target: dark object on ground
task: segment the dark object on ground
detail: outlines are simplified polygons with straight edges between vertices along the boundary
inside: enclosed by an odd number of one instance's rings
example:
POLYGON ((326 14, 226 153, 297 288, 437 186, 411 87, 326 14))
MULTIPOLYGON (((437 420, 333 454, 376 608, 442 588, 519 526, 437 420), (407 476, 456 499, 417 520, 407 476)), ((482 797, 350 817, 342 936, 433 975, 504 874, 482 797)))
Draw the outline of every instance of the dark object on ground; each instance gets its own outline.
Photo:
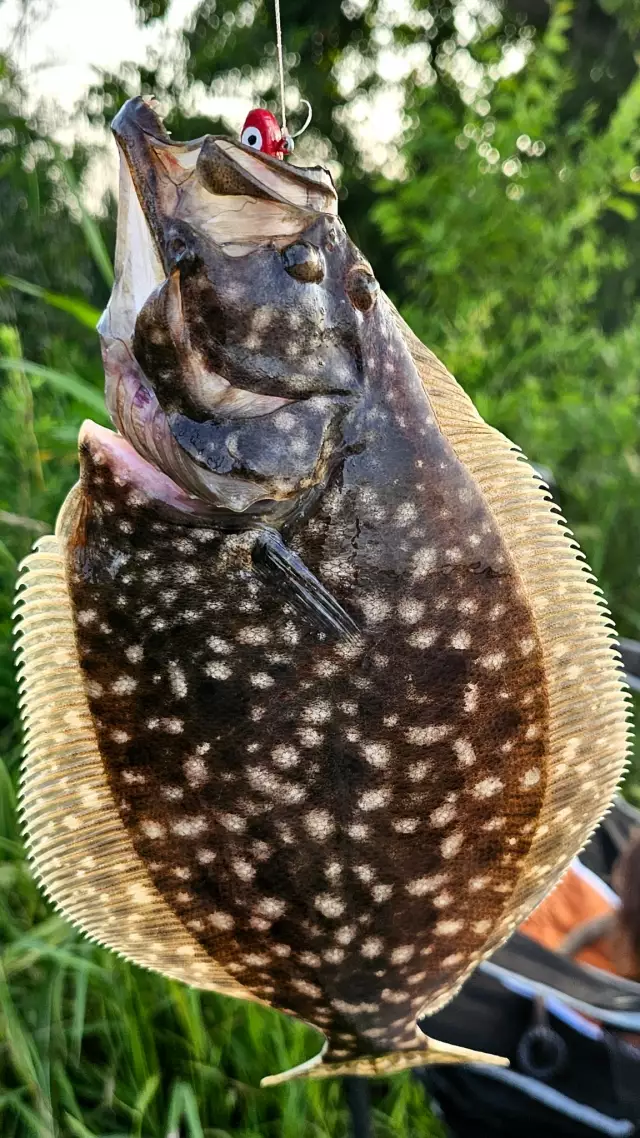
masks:
POLYGON ((343 1079, 343 1085, 352 1123, 352 1138, 372 1138, 370 1081, 365 1078, 350 1076, 343 1079))
MULTIPOLYGON (((468 1138, 540 1138, 593 1138, 597 1135, 634 1138, 640 1137, 640 1049, 624 1041, 624 1034, 640 1033, 640 985, 561 957, 517 932, 491 959, 483 963, 451 1004, 429 1020, 429 1032, 449 1042, 496 1052, 510 1057, 509 1070, 477 1066, 429 1068, 419 1076, 436 1100, 453 1137, 468 1138)), ((582 863, 608 885, 612 867, 632 831, 640 825, 640 813, 619 798, 580 857, 582 863)))

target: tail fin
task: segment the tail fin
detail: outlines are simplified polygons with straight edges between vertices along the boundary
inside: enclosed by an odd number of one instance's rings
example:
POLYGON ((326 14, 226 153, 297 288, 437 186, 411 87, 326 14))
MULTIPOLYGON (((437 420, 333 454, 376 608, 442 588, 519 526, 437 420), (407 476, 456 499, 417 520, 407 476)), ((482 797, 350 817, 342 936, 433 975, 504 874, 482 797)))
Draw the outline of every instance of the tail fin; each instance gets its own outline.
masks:
POLYGON ((294 1079, 305 1078, 317 1079, 350 1075, 365 1077, 389 1076, 411 1068, 437 1064, 480 1064, 498 1066, 509 1066, 506 1058, 485 1053, 431 1039, 417 1029, 418 1033, 423 1039, 423 1046, 413 1049, 368 1056, 360 1056, 341 1062, 326 1062, 324 1058, 328 1047, 328 1041, 317 1055, 310 1060, 279 1074, 267 1076, 261 1080, 261 1087, 275 1086, 294 1079))

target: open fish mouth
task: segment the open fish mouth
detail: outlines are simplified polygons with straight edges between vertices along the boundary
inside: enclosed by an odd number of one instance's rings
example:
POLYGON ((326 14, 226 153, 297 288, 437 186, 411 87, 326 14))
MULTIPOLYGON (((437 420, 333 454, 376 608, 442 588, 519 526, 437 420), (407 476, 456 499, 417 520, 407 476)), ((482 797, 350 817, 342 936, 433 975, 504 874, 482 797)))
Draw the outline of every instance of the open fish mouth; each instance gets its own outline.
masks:
POLYGON ((353 329, 345 329, 332 280, 327 281, 324 247, 351 246, 336 215, 337 194, 328 170, 295 168, 227 138, 208 136, 189 143, 172 142, 151 102, 138 97, 125 104, 112 125, 121 155, 115 286, 99 327, 105 364, 107 405, 116 427, 142 457, 210 508, 267 513, 324 481, 340 449, 340 424, 359 387, 353 364, 353 329))

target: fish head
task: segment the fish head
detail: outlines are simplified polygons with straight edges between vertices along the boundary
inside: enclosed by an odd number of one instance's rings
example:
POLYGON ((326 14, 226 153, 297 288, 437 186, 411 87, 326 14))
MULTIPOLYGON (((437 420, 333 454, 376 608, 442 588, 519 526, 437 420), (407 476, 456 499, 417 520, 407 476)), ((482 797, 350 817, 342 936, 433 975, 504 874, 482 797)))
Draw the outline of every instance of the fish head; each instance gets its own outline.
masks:
POLYGON ((336 213, 337 194, 327 170, 290 167, 241 143, 211 136, 189 144, 171 142, 153 108, 140 98, 127 103, 113 123, 122 158, 115 289, 100 326, 107 376, 107 401, 116 426, 130 443, 177 484, 214 506, 250 514, 283 508, 325 484, 337 462, 360 444, 363 399, 370 398, 363 345, 380 316, 379 288, 371 266, 351 241, 336 213))

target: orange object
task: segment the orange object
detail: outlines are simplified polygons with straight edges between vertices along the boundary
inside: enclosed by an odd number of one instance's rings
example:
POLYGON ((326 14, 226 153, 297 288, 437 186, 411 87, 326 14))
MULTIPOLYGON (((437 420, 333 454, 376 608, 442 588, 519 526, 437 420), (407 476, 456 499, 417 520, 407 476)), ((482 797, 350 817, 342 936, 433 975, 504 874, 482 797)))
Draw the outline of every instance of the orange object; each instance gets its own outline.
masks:
MULTIPOLYGON (((597 918, 613 915, 618 907, 616 895, 594 875, 578 862, 574 862, 555 889, 548 895, 521 926, 519 931, 551 950, 558 951, 568 935, 578 927, 597 918)), ((605 935, 578 950, 574 958, 577 962, 594 966, 610 972, 618 973, 614 963, 614 948, 612 935, 605 935)))

